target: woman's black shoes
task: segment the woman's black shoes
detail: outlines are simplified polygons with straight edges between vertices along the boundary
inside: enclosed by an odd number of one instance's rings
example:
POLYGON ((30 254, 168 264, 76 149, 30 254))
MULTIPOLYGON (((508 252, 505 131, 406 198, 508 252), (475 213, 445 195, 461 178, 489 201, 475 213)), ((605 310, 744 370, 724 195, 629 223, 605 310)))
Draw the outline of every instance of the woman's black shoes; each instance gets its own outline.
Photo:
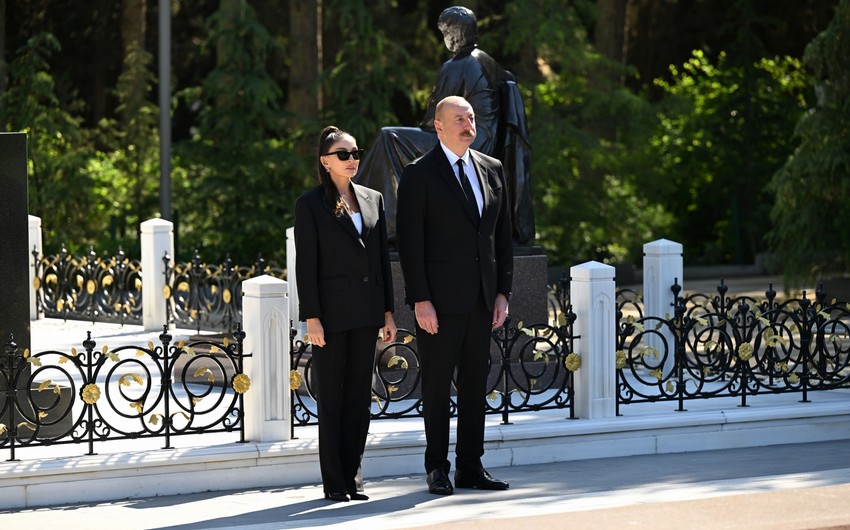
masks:
POLYGON ((346 493, 331 493, 325 492, 325 499, 336 502, 349 502, 350 499, 346 493))
POLYGON ((328 493, 327 491, 324 495, 326 500, 337 502, 350 502, 348 500, 363 501, 369 500, 369 497, 363 493, 355 492, 349 494, 345 493, 328 493))

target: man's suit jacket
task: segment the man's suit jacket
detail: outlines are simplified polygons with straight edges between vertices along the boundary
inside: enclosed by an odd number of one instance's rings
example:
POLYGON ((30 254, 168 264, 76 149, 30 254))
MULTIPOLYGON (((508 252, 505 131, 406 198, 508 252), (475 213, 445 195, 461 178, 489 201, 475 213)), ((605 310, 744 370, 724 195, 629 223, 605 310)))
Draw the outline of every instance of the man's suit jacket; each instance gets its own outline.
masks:
POLYGON ((300 321, 315 317, 320 318, 325 331, 332 332, 367 326, 383 327, 385 311, 393 311, 393 293, 382 195, 378 192, 353 183, 353 189, 360 207, 363 227, 362 234, 358 234, 351 218, 345 214, 336 216, 335 207, 326 201, 321 186, 311 189, 296 200, 295 236, 296 240, 296 279, 298 288, 300 321))
POLYGON ((476 221, 466 202, 461 186, 439 142, 432 150, 406 167, 398 187, 397 242, 406 288, 406 302, 412 306, 417 302, 430 300, 438 313, 455 314, 469 312, 475 304, 480 288, 489 311, 493 310, 497 293, 510 294, 513 262, 509 199, 500 161, 470 149, 471 159, 483 192, 484 204, 480 221, 476 221))

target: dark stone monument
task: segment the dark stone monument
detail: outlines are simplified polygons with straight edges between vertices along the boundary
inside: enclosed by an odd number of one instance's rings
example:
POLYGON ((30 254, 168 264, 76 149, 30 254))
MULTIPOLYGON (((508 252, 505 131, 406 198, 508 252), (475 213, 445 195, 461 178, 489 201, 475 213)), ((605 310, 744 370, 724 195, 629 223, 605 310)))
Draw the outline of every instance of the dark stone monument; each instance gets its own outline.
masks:
POLYGON ((5 346, 12 334, 21 352, 30 347, 29 270, 27 160, 27 139, 25 133, 0 133, 0 194, 3 204, 0 208, 0 287, 0 340, 5 354, 5 346))
POLYGON ((23 359, 23 353, 31 348, 29 264, 30 251, 29 242, 28 212, 27 138, 25 133, 0 133, 0 195, 3 199, 3 205, 0 209, 0 296, 0 364, 2 371, 0 383, 0 423, 6 424, 10 432, 17 432, 20 439, 25 439, 34 434, 36 438, 58 438, 70 432, 72 421, 69 410, 74 402, 69 386, 62 386, 58 396, 53 392, 38 392, 39 382, 34 382, 28 390, 27 384, 32 374, 32 366, 23 359), (10 378, 14 377, 17 371, 17 407, 9 407, 6 399, 10 378), (17 426, 22 423, 32 424, 36 420, 36 411, 45 413, 36 432, 17 426), (7 356, 7 348, 11 338, 18 347, 11 358, 7 356))
MULTIPOLYGON (((514 257, 513 286, 512 295, 509 305, 510 326, 515 326, 521 323, 528 325, 533 324, 545 324, 548 320, 548 308, 547 259, 545 255, 533 251, 527 254, 516 253, 514 257)), ((415 317, 413 311, 405 302, 405 289, 401 266, 396 255, 392 255, 391 263, 393 282, 395 310, 394 319, 398 328, 415 332, 415 317)))
MULTIPOLYGON (((27 163, 27 139, 25 133, 0 133, 0 193, 3 203, 0 207, 0 282, 0 359, 3 375, 0 379, 0 391, 4 397, 0 401, 0 423, 5 423, 10 431, 17 429, 11 415, 15 407, 9 407, 6 398, 10 378, 14 376, 15 368, 21 360, 7 357, 7 345, 12 338, 17 345, 17 357, 31 347, 30 335, 29 258, 27 163)), ((25 366, 16 385, 19 391, 24 391, 31 372, 29 366, 25 366)), ((19 399, 15 418, 20 420, 20 407, 24 407, 28 415, 32 416, 32 409, 24 399, 19 399)))

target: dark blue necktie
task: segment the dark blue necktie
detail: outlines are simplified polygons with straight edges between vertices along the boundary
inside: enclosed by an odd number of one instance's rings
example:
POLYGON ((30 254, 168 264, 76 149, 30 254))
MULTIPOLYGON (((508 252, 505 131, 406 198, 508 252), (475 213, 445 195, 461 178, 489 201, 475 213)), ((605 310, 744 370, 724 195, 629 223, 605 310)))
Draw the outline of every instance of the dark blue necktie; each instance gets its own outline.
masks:
POLYGON ((480 220, 480 215, 477 202, 468 178, 465 174, 463 159, 457 159, 458 175, 468 205, 476 220, 480 220))

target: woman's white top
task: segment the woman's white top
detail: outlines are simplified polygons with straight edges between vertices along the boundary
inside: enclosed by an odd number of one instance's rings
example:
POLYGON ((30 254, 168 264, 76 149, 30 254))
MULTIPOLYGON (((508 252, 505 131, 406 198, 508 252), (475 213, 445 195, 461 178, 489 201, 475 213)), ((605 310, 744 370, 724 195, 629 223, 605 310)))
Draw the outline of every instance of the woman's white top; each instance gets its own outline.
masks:
POLYGON ((362 234, 362 216, 360 212, 356 212, 358 213, 352 213, 351 215, 351 219, 356 229, 359 234, 362 234))

